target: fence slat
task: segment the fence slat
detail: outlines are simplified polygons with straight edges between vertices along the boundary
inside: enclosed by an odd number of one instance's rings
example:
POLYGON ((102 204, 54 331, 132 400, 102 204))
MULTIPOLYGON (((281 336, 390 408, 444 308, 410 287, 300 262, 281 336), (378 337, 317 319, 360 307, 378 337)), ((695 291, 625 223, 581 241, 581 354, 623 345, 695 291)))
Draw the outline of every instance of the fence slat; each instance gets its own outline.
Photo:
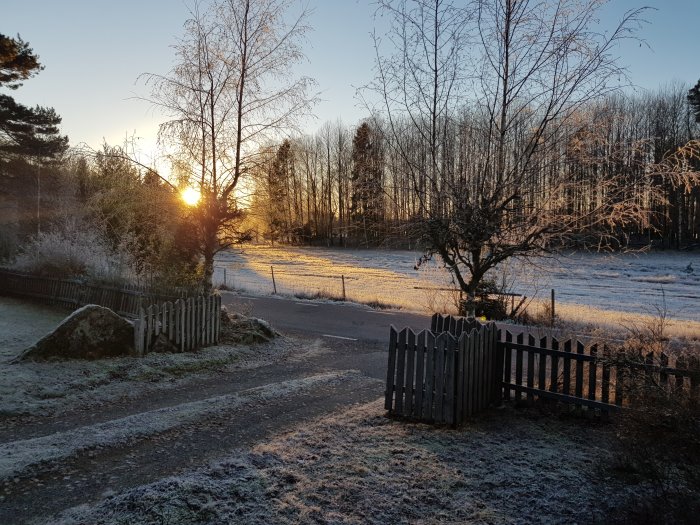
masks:
MULTIPOLYGON (((527 385, 528 389, 533 389, 534 385, 534 352, 531 350, 527 350, 527 385)), ((536 341, 534 337, 530 333, 528 336, 528 345, 531 347, 536 347, 536 341)), ((527 394, 527 403, 531 406, 534 402, 534 397, 531 392, 533 390, 529 390, 527 394)))
POLYGON ((442 418, 446 423, 451 425, 455 423, 455 369, 456 371, 455 360, 457 355, 456 348, 456 341, 453 337, 449 337, 446 342, 445 363, 445 394, 442 418))
POLYGON ((426 331, 424 330, 417 335, 416 362, 416 370, 415 375, 416 379, 415 386, 415 397, 413 411, 413 415, 418 418, 423 418, 423 400, 425 364, 425 359, 426 331))
MULTIPOLYGON (((516 385, 522 385, 523 367, 523 350, 520 348, 516 348, 516 374, 515 381, 516 385)), ((522 398, 521 390, 516 390, 515 394, 515 398, 516 402, 520 402, 522 398)), ((516 336, 516 342, 519 344, 523 344, 524 334, 521 333, 516 336)))
POLYGON ((411 416, 413 409, 414 390, 415 378, 414 370, 415 354, 415 344, 416 336, 412 330, 408 331, 407 344, 406 374, 405 389, 405 403, 403 412, 405 416, 411 416))
MULTIPOLYGON (((597 363, 595 360, 588 363, 589 370, 588 379, 588 400, 596 400, 597 378, 597 363)), ((597 358, 598 352, 598 348, 597 344, 593 344, 590 348, 589 353, 592 357, 597 358)))
MULTIPOLYGON (((559 372, 559 355, 552 355, 550 361, 550 392, 558 392, 559 372)), ((551 346, 552 350, 557 351, 559 350, 559 341, 555 338, 551 338, 551 346)))
MULTIPOLYGON (((601 401, 606 404, 609 404, 610 400, 610 362, 611 354, 610 349, 607 345, 603 345, 603 359, 602 366, 601 389, 601 401)), ((602 413, 605 417, 609 414, 608 410, 603 410, 602 413)))
POLYGON ((661 368, 659 374, 659 382, 660 386, 665 393, 668 388, 668 374, 666 370, 668 366, 669 362, 669 358, 667 354, 661 353, 659 357, 659 364, 661 368))
POLYGON ((406 345, 408 328, 404 328, 398 335, 397 352, 397 359, 395 387, 395 409, 397 414, 400 415, 403 413, 404 387, 406 350, 406 345))
MULTIPOLYGON (((508 343, 511 343, 513 340, 513 336, 511 332, 507 330, 505 333, 505 339, 506 345, 504 353, 505 354, 504 359, 504 381, 506 385, 509 385, 511 382, 512 368, 512 352, 511 348, 508 343)), ((504 400, 509 401, 511 397, 511 391, 509 387, 510 386, 505 386, 504 391, 504 400)))
POLYGON ((565 395, 569 395, 571 392, 571 358, 567 356, 572 353, 572 340, 567 340, 564 344, 564 351, 568 354, 563 360, 563 376, 562 393, 565 395))
POLYGON ((465 344, 466 336, 463 332, 458 340, 456 348, 457 353, 456 358, 455 389, 455 423, 461 423, 464 418, 464 404, 465 372, 466 374, 464 357, 465 353, 465 344))
MULTIPOLYGON (((579 399, 583 397, 583 361, 577 358, 576 363, 575 388, 575 397, 579 399)), ((579 341, 576 341, 576 345, 577 355, 580 356, 584 354, 585 350, 584 344, 579 341)), ((578 409, 583 405, 577 405, 578 409)))
MULTIPOLYGON (((538 388, 541 390, 547 390, 546 386, 547 370, 546 362, 547 360, 547 355, 544 351, 539 353, 538 368, 538 388)), ((539 347, 544 349, 548 348, 548 342, 547 337, 542 337, 539 342, 539 347)))
POLYGON ((444 396, 445 376, 445 357, 448 335, 444 333, 437 336, 436 340, 435 377, 435 383, 434 402, 432 418, 438 422, 444 422, 443 415, 444 396))
POLYGON ((387 371, 387 378, 385 396, 385 409, 391 412, 392 410, 392 402, 395 384, 394 383, 396 359, 397 332, 393 325, 390 326, 389 349, 389 357, 387 371))
POLYGON ((425 389, 423 409, 423 420, 431 420, 432 418, 434 390, 435 390, 435 355, 436 357, 435 346, 436 342, 434 332, 427 332, 426 337, 426 362, 425 385, 425 389))

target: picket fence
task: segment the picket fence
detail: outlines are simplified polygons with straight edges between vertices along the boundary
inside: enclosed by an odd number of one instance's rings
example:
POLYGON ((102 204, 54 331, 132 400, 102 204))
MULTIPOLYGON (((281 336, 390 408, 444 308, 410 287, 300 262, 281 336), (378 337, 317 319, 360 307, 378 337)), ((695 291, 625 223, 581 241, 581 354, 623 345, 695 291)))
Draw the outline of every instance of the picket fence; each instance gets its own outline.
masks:
POLYGON ((157 339, 161 335, 173 344, 182 352, 192 350, 202 346, 216 344, 219 339, 220 330, 221 296, 214 294, 206 296, 192 297, 175 301, 152 305, 145 309, 141 308, 137 318, 134 322, 135 328, 135 348, 138 354, 142 356, 150 350, 157 339))
POLYGON ((629 398, 631 382, 643 381, 648 385, 671 394, 683 391, 697 397, 700 392, 700 363, 696 357, 684 357, 672 358, 663 353, 657 356, 652 353, 632 355, 622 355, 614 351, 607 344, 595 343, 587 345, 577 340, 560 341, 552 337, 537 339, 530 334, 514 334, 505 330, 503 341, 499 341, 499 347, 503 348, 504 358, 503 395, 506 400, 525 401, 530 405, 538 401, 550 400, 574 406, 578 410, 584 408, 597 410, 604 415, 634 404, 634 399, 629 398))
POLYGON ((157 338, 162 334, 181 351, 188 351, 203 346, 217 343, 219 339, 220 323, 221 297, 217 295, 182 297, 184 291, 173 288, 157 294, 141 286, 104 287, 75 280, 36 276, 0 268, 0 293, 36 299, 52 304, 73 308, 91 304, 95 304, 109 308, 119 314, 134 319, 134 342, 137 353, 142 356, 149 352, 157 338))
POLYGON ((458 339, 447 332, 438 334, 425 330, 416 335, 411 329, 405 328, 399 332, 392 326, 390 330, 389 358, 385 399, 385 408, 392 414, 435 423, 458 424, 493 403, 500 393, 499 382, 501 367, 496 349, 497 329, 494 322, 469 332, 463 331, 458 339))
POLYGON ((531 334, 498 330, 493 323, 483 324, 471 319, 435 315, 431 320, 431 330, 415 335, 409 328, 398 332, 391 326, 385 407, 390 413, 427 422, 457 424, 492 404, 511 400, 522 403, 555 402, 571 406, 578 410, 593 410, 605 416, 635 402, 628 398, 629 382, 642 380, 672 394, 684 391, 692 396, 700 397, 700 360, 696 357, 671 359, 667 354, 653 355, 619 356, 607 344, 595 343, 587 346, 577 340, 560 341, 553 337, 536 338, 531 334))

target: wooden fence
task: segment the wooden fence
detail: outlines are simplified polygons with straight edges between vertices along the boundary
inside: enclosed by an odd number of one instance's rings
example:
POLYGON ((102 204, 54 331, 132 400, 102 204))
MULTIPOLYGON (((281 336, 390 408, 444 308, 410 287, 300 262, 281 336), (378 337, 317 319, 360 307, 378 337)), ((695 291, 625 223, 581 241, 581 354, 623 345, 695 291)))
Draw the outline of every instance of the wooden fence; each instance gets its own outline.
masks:
POLYGON ((505 331, 499 345, 503 350, 504 358, 503 393, 504 399, 532 404, 537 400, 553 400, 580 408, 598 409, 604 414, 630 405, 633 400, 628 399, 631 381, 643 381, 645 385, 661 389, 669 393, 685 390, 696 397, 699 393, 700 381, 700 364, 697 358, 680 357, 674 360, 662 352, 657 360, 653 354, 620 357, 606 344, 592 344, 587 346, 576 340, 559 341, 555 338, 545 337, 538 340, 530 334, 513 335, 509 331, 505 331))
POLYGON ((192 350, 201 346, 216 344, 219 340, 220 328, 221 296, 217 295, 210 295, 193 298, 180 299, 174 302, 166 302, 160 305, 154 304, 145 309, 140 308, 138 318, 134 321, 135 327, 135 348, 139 355, 143 355, 148 352, 159 335, 163 335, 182 352, 192 350))
POLYGON ((462 333, 471 331, 474 329, 480 330, 487 323, 482 323, 474 318, 456 317, 449 315, 433 314, 431 321, 431 331, 436 334, 447 332, 458 339, 462 333))
POLYGON ((392 414, 428 422, 451 424, 458 424, 491 404, 500 394, 499 380, 501 376, 502 366, 497 347, 497 330, 495 324, 483 325, 482 330, 463 331, 458 339, 446 332, 437 335, 430 331, 422 331, 417 335, 408 327, 399 332, 392 326, 390 332, 389 358, 385 399, 385 408, 392 414))
POLYGON ((599 410, 604 415, 634 403, 629 397, 633 380, 639 386, 639 381, 672 394, 682 390, 696 397, 700 396, 700 360, 696 357, 671 359, 668 355, 620 356, 607 345, 598 343, 587 346, 576 340, 561 341, 550 337, 536 339, 532 334, 497 330, 494 323, 483 324, 476 321, 435 314, 431 320, 431 330, 416 334, 407 328, 398 333, 392 325, 390 332, 389 357, 385 406, 390 413, 428 422, 457 424, 493 403, 509 400, 529 403, 549 401, 572 405, 577 409, 599 410))
POLYGON ((134 336, 135 348, 139 355, 146 354, 161 333, 181 351, 189 351, 198 347, 217 343, 219 339, 220 323, 221 297, 217 295, 200 296, 196 298, 177 297, 184 292, 176 289, 168 290, 165 294, 155 293, 139 286, 107 287, 94 285, 75 280, 41 277, 0 269, 0 293, 33 298, 53 304, 74 308, 90 304, 95 304, 109 308, 119 314, 134 319, 134 336))
POLYGON ((175 289, 154 293, 143 287, 135 286, 112 287, 89 284, 79 280, 36 276, 10 270, 0 269, 0 293, 17 296, 29 297, 65 307, 74 308, 90 304, 95 304, 109 308, 121 315, 134 318, 138 316, 140 308, 156 303, 176 300, 184 295, 183 291, 175 289))

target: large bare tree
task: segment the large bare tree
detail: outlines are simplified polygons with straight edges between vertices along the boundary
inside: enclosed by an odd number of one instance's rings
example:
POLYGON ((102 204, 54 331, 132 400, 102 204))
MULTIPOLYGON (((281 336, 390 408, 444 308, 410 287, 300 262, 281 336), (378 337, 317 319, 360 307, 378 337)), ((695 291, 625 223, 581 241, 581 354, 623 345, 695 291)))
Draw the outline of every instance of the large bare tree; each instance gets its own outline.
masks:
POLYGON ((191 16, 185 25, 185 33, 175 46, 177 61, 175 67, 166 75, 147 74, 145 78, 152 88, 151 100, 171 117, 160 128, 160 139, 169 146, 187 183, 199 189, 202 199, 193 211, 193 225, 198 231, 206 286, 211 286, 214 255, 242 238, 238 226, 243 215, 237 190, 256 162, 255 154, 261 144, 293 125, 294 119, 309 108, 312 102, 308 92, 313 82, 310 78, 293 76, 293 66, 304 58, 301 43, 308 28, 305 24, 306 10, 299 8, 296 16, 291 12, 296 3, 292 0, 214 0, 205 8, 195 3, 191 9, 191 16))
POLYGON ((623 185, 614 179, 606 180, 584 209, 567 207, 567 197, 581 181, 572 179, 566 167, 567 145, 586 104, 618 89, 626 78, 615 54, 620 41, 633 37, 642 20, 643 9, 631 11, 605 32, 597 29, 604 0, 476 0, 468 4, 451 0, 381 0, 381 9, 394 20, 388 39, 376 41, 378 77, 370 89, 379 94, 380 106, 376 109, 389 122, 390 143, 399 153, 421 203, 415 226, 429 257, 437 254, 452 273, 458 286, 473 300, 488 272, 509 258, 541 253, 585 226, 589 232, 610 233, 615 226, 643 219, 645 210, 628 197, 623 185), (452 142, 459 141, 460 158, 449 157, 452 142), (384 53, 387 40, 396 51, 384 53), (546 189, 535 194, 526 190, 533 187, 546 189))

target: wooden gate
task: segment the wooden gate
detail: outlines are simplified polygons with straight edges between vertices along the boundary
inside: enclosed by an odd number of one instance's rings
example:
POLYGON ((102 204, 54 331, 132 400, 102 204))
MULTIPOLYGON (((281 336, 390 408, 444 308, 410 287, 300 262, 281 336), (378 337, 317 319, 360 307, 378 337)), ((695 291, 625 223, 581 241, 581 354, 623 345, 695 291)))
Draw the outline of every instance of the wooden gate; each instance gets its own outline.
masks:
POLYGON ((501 377, 503 366, 503 358, 498 346, 498 331, 494 322, 468 331, 463 331, 458 339, 448 332, 438 334, 425 330, 416 335, 409 327, 398 332, 392 325, 390 332, 389 357, 385 398, 385 407, 392 414, 427 422, 450 424, 458 424, 501 398, 501 377))

